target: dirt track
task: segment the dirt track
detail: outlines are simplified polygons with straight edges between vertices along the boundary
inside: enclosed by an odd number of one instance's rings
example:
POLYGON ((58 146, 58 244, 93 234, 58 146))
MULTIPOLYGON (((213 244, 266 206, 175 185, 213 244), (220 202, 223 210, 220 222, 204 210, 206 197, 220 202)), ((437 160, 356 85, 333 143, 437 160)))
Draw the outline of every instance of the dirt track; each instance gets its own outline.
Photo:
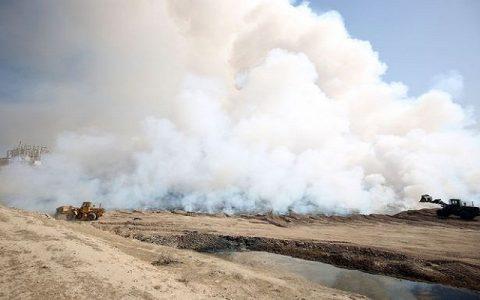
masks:
POLYGON ((248 298, 263 299, 363 299, 364 297, 328 288, 288 274, 277 274, 268 270, 254 270, 248 267, 189 250, 184 250, 127 239, 95 228, 88 222, 71 222, 56 220, 47 215, 6 208, 0 205, 0 295, 0 299, 160 299, 244 299, 248 298))
POLYGON ((227 216, 222 214, 212 215, 188 213, 182 211, 168 212, 130 212, 122 211, 110 212, 100 221, 93 224, 97 227, 126 237, 132 237, 142 241, 200 251, 234 250, 245 249, 283 254, 305 259, 326 262, 340 266, 409 279, 441 283, 453 286, 480 290, 480 252, 477 245, 480 240, 480 220, 468 222, 457 219, 440 220, 435 217, 435 210, 406 211, 394 216, 380 215, 341 217, 289 215, 285 216, 262 215, 250 216, 227 216))

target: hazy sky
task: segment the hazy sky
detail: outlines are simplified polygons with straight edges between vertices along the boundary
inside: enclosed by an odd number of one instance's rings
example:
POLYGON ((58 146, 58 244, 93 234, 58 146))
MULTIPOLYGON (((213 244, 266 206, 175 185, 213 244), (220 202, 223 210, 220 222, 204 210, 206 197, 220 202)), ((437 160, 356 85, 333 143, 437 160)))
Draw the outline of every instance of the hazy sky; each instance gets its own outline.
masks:
MULTIPOLYGON (((310 2, 310 6, 319 13, 335 9, 342 15, 348 31, 353 37, 369 41, 379 54, 380 59, 388 65, 388 69, 383 78, 387 81, 401 81, 410 88, 410 95, 417 96, 434 86, 438 86, 449 91, 457 101, 466 106, 471 106, 480 111, 480 26, 480 0, 425 0, 421 1, 403 0, 373 0, 363 1, 341 0, 315 0, 310 2)), ((88 67, 88 47, 82 44, 82 38, 76 40, 75 33, 66 31, 69 20, 61 11, 66 7, 78 2, 59 2, 57 6, 47 1, 43 4, 26 1, 7 1, 0 1, 0 103, 13 103, 33 101, 41 96, 45 89, 49 88, 51 83, 73 82, 82 77, 88 67), (87 50, 83 52, 68 52, 68 56, 56 57, 56 52, 65 53, 63 47, 87 50), (44 32, 55 32, 55 37, 44 32)), ((78 80, 76 84, 90 85, 89 83, 78 80)), ((0 151, 7 147, 0 140, 0 151)), ((21 122, 17 122, 9 131, 14 127, 22 127, 21 122)), ((47 124, 53 128, 57 124, 47 124)))
POLYGON ((374 49, 379 53, 380 59, 389 66, 385 76, 386 81, 401 81, 410 87, 410 92, 414 95, 418 95, 434 85, 442 78, 456 73, 463 78, 463 92, 458 95, 458 102, 467 105, 474 105, 478 115, 480 104, 480 0, 424 0, 420 1, 406 0, 370 0, 366 1, 344 0, 312 0, 310 5, 318 11, 336 10, 342 15, 347 28, 352 36, 361 39, 370 41, 374 49))
POLYGON ((291 0, 4 0, 0 0, 0 151, 22 140, 28 143, 47 145, 52 151, 37 169, 17 162, 0 169, 0 197, 15 207, 46 208, 64 203, 66 199, 95 199, 109 207, 178 208, 201 211, 255 211, 347 213, 393 212, 417 207, 419 195, 429 193, 438 198, 461 198, 480 202, 480 127, 473 127, 476 116, 464 108, 468 106, 479 108, 480 0, 392 1, 316 1, 300 4, 291 0))
MULTIPOLYGON (((370 41, 374 49, 379 52, 380 59, 389 65, 385 78, 389 81, 402 81, 410 87, 411 93, 416 94, 423 92, 435 84, 436 77, 456 73, 463 77, 464 89, 459 98, 460 102, 480 107, 479 101, 480 89, 480 0, 424 0, 420 1, 406 0, 367 0, 363 1, 347 0, 312 0, 309 4, 318 12, 336 10, 343 16, 347 29, 353 37, 370 41)), ((21 92, 22 86, 38 80, 37 76, 47 76, 43 74, 36 74, 26 65, 19 65, 17 61, 11 59, 11 51, 4 51, 6 41, 2 38, 13 29, 3 22, 0 28, 0 64, 0 101, 14 101, 21 92)), ((0 11, 12 6, 15 1, 0 1, 0 11)), ((43 11, 39 11, 37 16, 25 15, 29 18, 42 18, 43 11)), ((24 21, 35 23, 34 19, 24 21)))

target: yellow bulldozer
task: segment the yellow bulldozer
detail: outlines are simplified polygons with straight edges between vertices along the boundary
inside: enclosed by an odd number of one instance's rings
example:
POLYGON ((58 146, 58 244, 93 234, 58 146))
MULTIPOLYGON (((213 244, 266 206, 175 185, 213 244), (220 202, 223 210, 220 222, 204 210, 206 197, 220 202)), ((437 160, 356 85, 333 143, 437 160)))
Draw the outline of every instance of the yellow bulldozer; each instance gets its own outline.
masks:
POLYGON ((66 206, 61 206, 56 209, 56 218, 64 218, 67 220, 75 220, 88 221, 86 220, 92 221, 96 220, 100 217, 105 213, 105 209, 100 206, 98 208, 90 202, 83 202, 82 207, 66 206))

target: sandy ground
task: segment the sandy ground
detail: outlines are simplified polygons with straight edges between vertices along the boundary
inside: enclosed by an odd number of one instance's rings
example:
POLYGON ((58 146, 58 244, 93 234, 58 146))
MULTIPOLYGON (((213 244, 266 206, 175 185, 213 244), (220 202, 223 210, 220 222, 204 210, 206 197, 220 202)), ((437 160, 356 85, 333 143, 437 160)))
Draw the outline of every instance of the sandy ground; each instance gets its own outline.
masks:
MULTIPOLYGON (((193 299, 208 298, 241 299, 249 298, 264 299, 361 299, 362 297, 317 285, 290 274, 280 274, 266 270, 254 269, 190 250, 183 250, 125 238, 93 227, 90 222, 70 222, 53 219, 47 215, 27 212, 0 206, 0 299, 60 299, 75 298, 80 299, 95 298, 118 299, 193 299)), ((166 213, 151 216, 153 220, 164 222, 165 228, 170 231, 182 230, 188 223, 190 228, 198 227, 209 231, 222 224, 221 218, 195 218, 166 213)), ((112 213, 104 221, 109 222, 131 218, 130 214, 112 213)), ((250 221, 238 220, 239 230, 246 230, 250 221)))
POLYGON ((230 249, 237 250, 244 248, 257 251, 265 251, 335 264, 341 266, 410 279, 441 283, 454 286, 480 290, 480 252, 478 247, 480 239, 480 220, 466 221, 454 218, 444 220, 436 219, 435 210, 425 210, 404 212, 395 216, 375 215, 366 216, 358 215, 347 217, 305 216, 294 215, 282 216, 265 215, 247 216, 235 216, 195 214, 180 211, 168 212, 112 211, 93 226, 128 237, 133 237, 143 241, 205 251, 230 249))

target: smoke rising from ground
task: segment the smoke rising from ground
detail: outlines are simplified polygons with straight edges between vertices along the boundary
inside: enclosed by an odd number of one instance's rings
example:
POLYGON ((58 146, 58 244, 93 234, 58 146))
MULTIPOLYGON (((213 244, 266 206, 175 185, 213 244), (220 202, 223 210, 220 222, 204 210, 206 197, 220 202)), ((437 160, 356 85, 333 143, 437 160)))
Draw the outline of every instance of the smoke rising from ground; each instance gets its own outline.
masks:
MULTIPOLYGON (((21 134, 35 141, 54 137, 52 151, 38 168, 15 163, 0 169, 0 198, 12 206, 47 210, 64 203, 78 203, 88 198, 114 208, 179 208, 198 211, 251 211, 349 213, 391 212, 416 206, 420 195, 426 192, 444 198, 455 197, 480 201, 480 135, 471 126, 474 122, 469 112, 456 103, 446 91, 433 89, 417 97, 409 97, 407 87, 399 82, 383 82, 382 75, 387 69, 369 43, 350 37, 339 14, 331 11, 317 16, 307 5, 293 6, 287 1, 252 1, 81 2, 67 3, 43 3, 41 8, 49 16, 35 24, 21 23, 10 31, 10 43, 3 55, 11 58, 14 64, 29 66, 44 78, 25 86, 16 102, 0 102, 0 137, 5 144, 21 134)), ((12 18, 36 10, 19 3, 3 14, 12 18)))

